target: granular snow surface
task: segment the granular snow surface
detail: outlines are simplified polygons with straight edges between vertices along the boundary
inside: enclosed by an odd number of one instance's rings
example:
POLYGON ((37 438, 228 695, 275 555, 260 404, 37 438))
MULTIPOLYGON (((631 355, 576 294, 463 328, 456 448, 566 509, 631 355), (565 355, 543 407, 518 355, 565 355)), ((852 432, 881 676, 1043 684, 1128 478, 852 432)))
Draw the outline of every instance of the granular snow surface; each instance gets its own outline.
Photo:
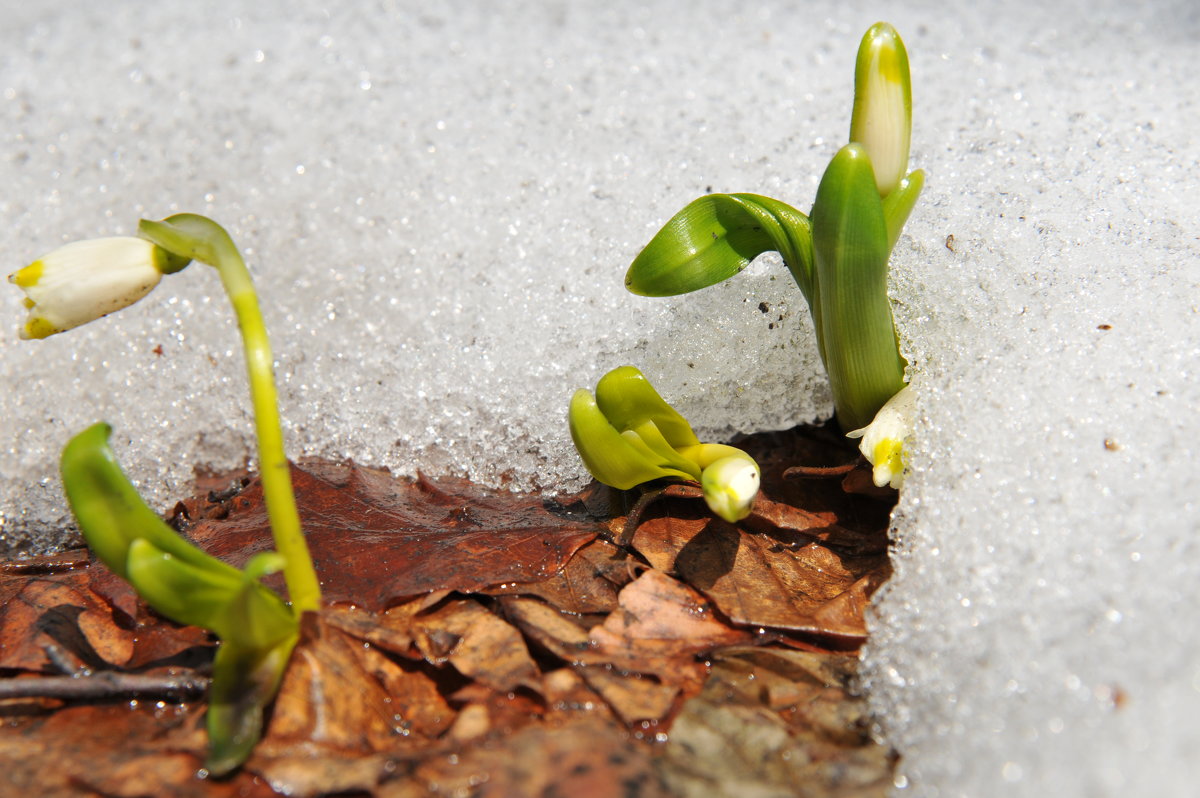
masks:
MULTIPOLYGON (((823 169, 848 132, 854 52, 865 28, 886 18, 906 37, 914 79, 913 166, 927 170, 927 186, 893 255, 893 300, 920 412, 911 468, 893 523, 896 574, 877 599, 863 676, 882 739, 901 753, 895 793, 925 796, 1191 796, 1200 746, 1200 478, 1195 465, 1200 405, 1200 91, 1194 67, 1200 8, 1191 0, 1142 3, 786 2, 430 3, 184 2, 19 3, 5 2, 0 69, 0 235, 11 272, 69 240, 133 233, 138 219, 192 210, 225 224, 251 265, 274 344, 289 454, 352 459, 403 473, 457 474, 519 489, 574 489, 586 480, 563 423, 569 394, 621 363, 637 364, 709 439, 825 418, 832 411, 803 300, 776 256, 765 256, 732 281, 688 297, 658 301, 627 295, 621 281, 628 262, 674 212, 706 191, 765 193, 807 210, 823 169)), ((71 537, 55 464, 67 437, 100 418, 114 424, 117 455, 152 504, 164 510, 187 491, 194 474, 254 463, 240 341, 214 272, 194 264, 123 313, 42 342, 20 342, 21 292, 0 291, 0 526, 0 547, 19 552, 48 551, 71 537)))

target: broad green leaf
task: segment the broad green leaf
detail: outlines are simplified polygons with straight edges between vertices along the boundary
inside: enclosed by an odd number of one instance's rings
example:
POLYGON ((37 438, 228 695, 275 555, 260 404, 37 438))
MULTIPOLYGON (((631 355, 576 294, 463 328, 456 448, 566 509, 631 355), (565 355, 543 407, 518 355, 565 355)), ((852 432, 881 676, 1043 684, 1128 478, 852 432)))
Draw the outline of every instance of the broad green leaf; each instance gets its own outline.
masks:
POLYGON ((145 539, 137 539, 129 549, 128 578, 143 599, 158 612, 180 623, 198 626, 213 631, 224 641, 246 647, 268 648, 295 632, 297 622, 291 611, 276 594, 246 573, 234 570, 232 576, 193 566, 156 547, 145 539))
POLYGON ((823 347, 839 423, 845 431, 863 427, 870 422, 880 407, 903 386, 904 361, 897 348, 893 317, 887 291, 888 230, 869 158, 861 146, 852 144, 842 148, 829 165, 818 188, 812 216, 815 262, 818 278, 823 347))
POLYGON ((619 432, 633 428, 644 420, 651 420, 672 448, 697 444, 699 441, 686 419, 667 403, 638 369, 632 366, 623 366, 612 370, 603 376, 596 386, 596 402, 601 412, 619 432))
POLYGON ((777 200, 752 194, 713 194, 696 199, 674 216, 653 238, 635 259, 627 272, 625 286, 633 293, 646 296, 670 296, 687 293, 718 283, 740 272, 757 256, 770 251, 778 251, 804 293, 809 297, 812 268, 811 239, 807 216, 777 200))
POLYGON ((660 458, 661 467, 675 469, 689 474, 692 479, 699 479, 701 470, 695 463, 684 457, 667 441, 653 421, 647 419, 631 428, 628 432, 632 433, 644 444, 660 458))
POLYGON ((634 433, 630 433, 632 441, 615 429, 601 411, 591 393, 581 388, 573 395, 569 412, 569 426, 573 441, 588 471, 601 483, 624 490, 659 478, 670 477, 688 480, 693 478, 689 473, 666 467, 662 460, 634 433))
POLYGON ((62 479, 70 507, 89 546, 109 569, 126 579, 129 549, 134 540, 145 539, 161 550, 217 578, 240 579, 240 573, 234 568, 209 555, 182 538, 145 504, 120 468, 108 443, 112 427, 99 422, 73 437, 64 449, 61 461, 62 479))

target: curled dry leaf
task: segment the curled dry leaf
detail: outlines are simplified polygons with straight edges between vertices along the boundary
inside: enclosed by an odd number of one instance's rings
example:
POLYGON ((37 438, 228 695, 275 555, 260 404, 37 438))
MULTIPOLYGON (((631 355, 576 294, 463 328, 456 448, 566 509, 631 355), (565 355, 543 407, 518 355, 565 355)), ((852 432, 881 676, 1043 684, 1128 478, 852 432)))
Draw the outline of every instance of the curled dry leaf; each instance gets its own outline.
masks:
MULTIPOLYGON (((603 624, 590 630, 589 637, 598 654, 619 671, 656 675, 663 683, 677 686, 685 696, 695 694, 703 680, 706 668, 696 656, 723 646, 747 642, 752 636, 747 632, 730 628, 716 617, 709 602, 692 589, 656 570, 646 571, 621 591, 618 610, 610 614, 603 624)), ((630 709, 623 706, 621 713, 628 716, 630 709)))
POLYGON ((704 513, 702 508, 682 506, 673 501, 655 510, 656 515, 640 524, 633 537, 633 546, 658 570, 675 573, 680 579, 702 591, 733 623, 801 632, 833 639, 832 645, 854 644, 867 636, 863 613, 869 593, 881 584, 890 570, 885 554, 850 556, 816 543, 790 547, 767 535, 750 533, 704 513))
POLYGON ((460 673, 496 691, 505 692, 533 684, 539 676, 538 668, 530 656, 520 633, 512 626, 477 602, 469 600, 453 600, 415 618, 414 623, 417 633, 416 644, 430 662, 447 661, 460 673))

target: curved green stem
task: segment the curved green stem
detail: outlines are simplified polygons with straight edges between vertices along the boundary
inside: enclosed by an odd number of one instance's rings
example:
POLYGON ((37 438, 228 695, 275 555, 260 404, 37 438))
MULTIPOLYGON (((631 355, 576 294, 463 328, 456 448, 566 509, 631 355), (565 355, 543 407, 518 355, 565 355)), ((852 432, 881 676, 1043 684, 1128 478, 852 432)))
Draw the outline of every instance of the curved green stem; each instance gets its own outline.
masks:
POLYGON ((319 609, 320 589, 309 551, 303 536, 293 490, 289 466, 284 449, 270 345, 257 297, 245 262, 224 229, 211 220, 195 214, 178 214, 160 222, 144 220, 139 224, 139 233, 168 251, 204 262, 216 268, 234 309, 242 337, 255 420, 263 491, 276 549, 286 559, 283 570, 295 614, 319 609))

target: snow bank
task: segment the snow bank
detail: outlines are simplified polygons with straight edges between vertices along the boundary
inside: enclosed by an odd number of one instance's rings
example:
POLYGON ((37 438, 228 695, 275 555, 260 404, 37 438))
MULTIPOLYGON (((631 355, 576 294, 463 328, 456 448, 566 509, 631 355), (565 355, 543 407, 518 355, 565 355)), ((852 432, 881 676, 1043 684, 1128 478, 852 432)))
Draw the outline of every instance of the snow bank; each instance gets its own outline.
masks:
MULTIPOLYGON (((241 245, 261 290, 277 357, 289 451, 526 487, 572 488, 583 480, 562 422, 569 393, 619 363, 636 363, 707 434, 781 427, 830 413, 803 301, 779 263, 768 256, 731 282, 681 301, 629 297, 620 284, 627 262, 673 212, 706 190, 763 192, 807 209, 824 166, 847 135, 854 49, 868 24, 885 17, 906 37, 914 75, 914 160, 930 178, 894 258, 896 310, 920 399, 920 439, 896 519, 897 573, 880 599, 865 668, 882 735, 902 752, 900 795, 1188 795, 1188 764, 1200 749, 1200 562, 1195 455, 1200 388, 1200 220, 1197 118, 1200 95, 1191 66, 1200 13, 1188 0, 1133 7, 1110 0, 1085 4, 821 3, 607 3, 384 3, 323 7, 274 1, 255 3, 7 4, 0 69, 0 221, 9 272, 67 240, 132 232, 138 218, 188 210, 216 217, 241 245)), ((150 499, 163 508, 186 489, 194 468, 236 467, 253 453, 239 343, 214 273, 194 265, 122 315, 44 342, 19 342, 20 292, 0 292, 0 418, 0 543, 37 551, 62 538, 56 454, 70 434, 100 418, 114 423, 118 453, 150 499)))

